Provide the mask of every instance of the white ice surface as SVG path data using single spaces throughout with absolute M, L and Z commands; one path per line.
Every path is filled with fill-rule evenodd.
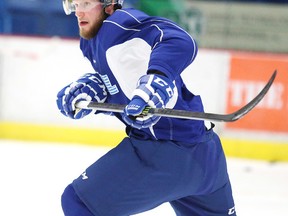
M 41 143 L 32 143 L 16 141 L 8 141 L 0 140 L 0 216 L 63 216 L 60 204 L 60 197 L 64 188 L 88 166 L 107 151 L 109 149 L 75 145 L 68 145 Z M 228 165 L 238 216 L 246 216 L 259 215 L 263 216 L 288 215 L 288 163 L 271 163 L 258 161 L 228 158 Z M 145 216 L 175 216 L 175 213 L 167 203 L 157 208 L 138 215 Z

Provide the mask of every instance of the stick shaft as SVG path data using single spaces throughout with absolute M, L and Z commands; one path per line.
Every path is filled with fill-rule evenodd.
M 266 94 L 272 85 L 274 81 L 277 74 L 276 69 L 265 86 L 257 96 L 247 104 L 235 112 L 230 114 L 219 114 L 213 113 L 195 112 L 184 110 L 179 110 L 164 108 L 166 109 L 158 108 L 150 108 L 148 113 L 158 116 L 176 118 L 188 119 L 201 120 L 207 120 L 225 122 L 232 122 L 237 120 L 241 118 L 254 108 L 263 98 Z M 126 106 L 122 104 L 100 103 L 94 102 L 80 101 L 80 102 L 76 104 L 76 107 L 82 109 L 95 109 L 103 111 L 122 113 Z

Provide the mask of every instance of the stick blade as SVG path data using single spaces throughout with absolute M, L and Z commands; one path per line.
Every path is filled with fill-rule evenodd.
M 271 77 L 265 86 L 257 96 L 247 104 L 243 107 L 235 112 L 231 114 L 229 114 L 228 120 L 231 122 L 235 121 L 241 118 L 253 109 L 263 98 L 265 96 L 272 85 L 275 79 L 277 74 L 277 70 L 275 70 L 272 75 Z

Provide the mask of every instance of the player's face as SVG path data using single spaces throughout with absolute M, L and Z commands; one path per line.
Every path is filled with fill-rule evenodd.
M 102 6 L 102 3 L 99 2 L 99 0 L 74 0 L 75 8 L 75 14 L 78 20 L 78 24 L 79 28 L 80 36 L 86 39 L 90 39 L 96 36 L 97 33 L 102 25 L 103 22 L 107 17 Z

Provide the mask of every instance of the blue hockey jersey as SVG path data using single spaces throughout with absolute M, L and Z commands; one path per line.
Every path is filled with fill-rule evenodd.
M 194 40 L 189 34 L 174 23 L 169 20 L 158 17 L 152 17 L 140 11 L 133 9 L 122 9 L 116 11 L 105 20 L 97 35 L 93 38 L 88 40 L 81 38 L 80 47 L 85 57 L 87 57 L 95 70 L 99 75 L 105 84 L 109 93 L 106 102 L 109 103 L 128 104 L 132 97 L 132 92 L 135 90 L 137 82 L 141 76 L 147 74 L 147 70 L 158 70 L 174 81 L 175 85 L 173 97 L 165 107 L 170 108 L 201 112 L 203 112 L 203 107 L 200 96 L 193 95 L 186 87 L 180 75 L 185 68 L 192 63 L 197 54 L 197 46 Z M 197 120 L 190 120 L 162 117 L 154 126 L 138 130 L 127 125 L 127 131 L 128 135 L 137 137 L 140 139 L 174 140 L 175 141 L 192 142 L 204 133 L 205 129 L 204 122 Z M 113 114 L 122 121 L 121 114 Z

